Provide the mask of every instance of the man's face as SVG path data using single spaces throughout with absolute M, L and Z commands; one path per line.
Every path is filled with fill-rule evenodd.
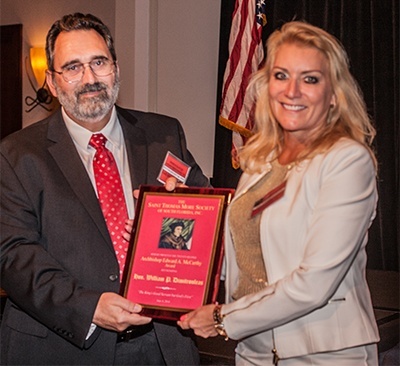
M 119 89 L 119 70 L 116 64 L 113 71 L 110 75 L 98 77 L 91 70 L 89 66 L 85 67 L 81 80 L 71 83 L 66 82 L 61 74 L 53 73 L 47 75 L 47 81 L 52 93 L 56 96 L 70 118 L 80 125 L 94 132 L 101 130 L 108 121 L 117 98 Z M 106 58 L 111 61 L 112 57 L 104 40 L 95 30 L 80 30 L 79 31 L 61 32 L 56 40 L 54 50 L 54 70 L 59 71 L 65 70 L 66 66 L 76 63 L 84 64 L 99 58 Z
M 173 234 L 177 237 L 181 236 L 183 228 L 180 226 L 176 226 L 178 227 L 175 227 Z

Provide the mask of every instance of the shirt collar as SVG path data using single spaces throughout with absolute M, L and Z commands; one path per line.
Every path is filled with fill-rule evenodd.
M 88 149 L 90 139 L 93 134 L 93 132 L 81 126 L 75 122 L 68 116 L 63 107 L 62 108 L 62 115 L 67 128 L 74 142 L 78 145 L 83 149 Z M 123 136 L 121 128 L 118 122 L 116 110 L 115 106 L 114 106 L 111 114 L 110 119 L 103 129 L 95 133 L 102 133 L 107 139 L 110 143 L 114 145 L 119 146 L 123 143 Z

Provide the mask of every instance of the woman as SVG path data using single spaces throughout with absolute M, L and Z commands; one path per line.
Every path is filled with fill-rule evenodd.
M 225 230 L 226 270 L 226 304 L 204 306 L 183 316 L 178 323 L 183 329 L 193 328 L 197 335 L 207 337 L 219 334 L 239 341 L 236 350 L 236 364 L 241 365 L 340 365 L 378 365 L 376 344 L 379 339 L 368 287 L 365 279 L 367 232 L 374 217 L 377 199 L 376 182 L 376 161 L 370 148 L 375 132 L 366 113 L 366 108 L 356 83 L 349 71 L 346 53 L 336 39 L 321 29 L 303 22 L 289 22 L 271 35 L 267 43 L 267 57 L 265 65 L 253 78 L 251 86 L 256 102 L 255 118 L 256 132 L 239 154 L 243 174 L 228 212 Z

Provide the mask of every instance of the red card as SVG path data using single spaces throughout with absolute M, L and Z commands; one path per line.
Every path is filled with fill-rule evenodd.
M 165 158 L 157 180 L 164 184 L 169 177 L 174 177 L 181 183 L 185 183 L 189 174 L 191 167 L 180 159 L 168 151 Z

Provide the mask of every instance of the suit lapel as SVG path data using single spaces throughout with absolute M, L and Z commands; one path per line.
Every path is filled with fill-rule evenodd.
M 128 156 L 132 186 L 133 190 L 139 188 L 139 185 L 147 183 L 148 167 L 147 168 L 148 156 L 148 152 L 147 141 L 144 132 L 139 128 L 135 126 L 137 121 L 137 119 L 127 111 L 121 108 L 117 107 L 118 118 L 120 122 L 123 132 Z
M 82 205 L 83 205 L 103 236 L 105 240 L 113 251 L 114 251 L 100 206 L 91 182 L 86 170 L 82 163 L 81 159 L 69 134 L 62 117 L 61 112 L 55 114 L 53 120 L 49 123 L 48 139 L 55 143 L 49 147 L 49 151 L 59 167 L 66 180 Z
M 114 251 L 103 215 L 96 195 L 89 177 L 62 118 L 61 110 L 52 116 L 54 117 L 49 124 L 48 139 L 55 143 L 49 147 L 49 152 L 53 157 L 60 169 L 66 180 L 77 197 L 97 226 L 112 251 Z M 147 143 L 145 135 L 143 131 L 135 126 L 137 119 L 122 108 L 117 108 L 118 116 L 123 132 L 126 146 L 130 169 L 131 180 L 133 189 L 137 189 L 139 185 L 147 183 L 147 164 L 148 158 Z

